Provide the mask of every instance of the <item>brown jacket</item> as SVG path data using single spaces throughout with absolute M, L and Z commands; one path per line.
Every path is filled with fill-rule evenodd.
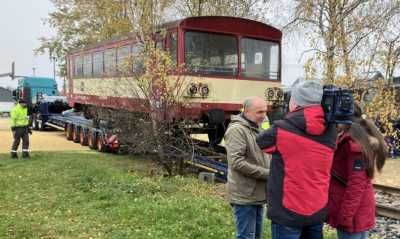
M 242 115 L 232 116 L 232 120 L 225 134 L 225 143 L 227 152 L 228 166 L 227 197 L 228 201 L 232 204 L 261 204 L 266 203 L 266 183 L 269 172 L 270 159 L 271 159 L 270 155 L 265 154 L 258 146 L 256 142 L 256 136 L 259 132 L 259 130 L 255 124 L 247 120 Z

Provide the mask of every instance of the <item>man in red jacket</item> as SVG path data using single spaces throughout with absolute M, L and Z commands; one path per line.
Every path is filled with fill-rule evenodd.
M 313 239 L 322 238 L 322 227 L 327 215 L 327 208 L 330 173 L 336 142 L 336 131 L 334 125 L 326 123 L 324 112 L 321 105 L 323 90 L 322 85 L 316 81 L 304 81 L 296 84 L 292 87 L 288 113 L 285 119 L 278 121 L 269 129 L 261 133 L 257 138 L 258 145 L 264 152 L 272 154 L 270 173 L 267 187 L 268 217 L 271 221 L 272 239 L 296 239 L 302 236 Z

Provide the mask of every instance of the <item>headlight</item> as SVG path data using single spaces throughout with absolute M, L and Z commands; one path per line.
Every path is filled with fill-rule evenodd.
M 284 96 L 284 94 L 282 90 L 280 89 L 278 89 L 277 92 L 277 99 L 279 100 L 283 100 Z
M 265 90 L 266 99 L 267 101 L 274 102 L 278 101 L 283 101 L 284 97 L 284 94 L 282 89 L 278 87 L 270 87 Z
M 201 96 L 203 97 L 207 97 L 209 93 L 209 89 L 207 85 L 203 85 L 202 87 L 201 85 L 200 92 Z
M 274 100 L 275 96 L 275 93 L 273 89 L 272 88 L 268 88 L 266 92 L 267 100 L 270 101 Z
M 188 94 L 192 96 L 196 94 L 197 94 L 198 89 L 197 88 L 196 84 L 192 83 L 189 87 L 188 90 Z

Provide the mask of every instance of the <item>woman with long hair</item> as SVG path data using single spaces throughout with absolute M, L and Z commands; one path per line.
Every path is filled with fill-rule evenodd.
M 373 122 L 363 117 L 360 109 L 357 105 L 352 125 L 338 125 L 338 140 L 332 167 L 329 199 L 328 206 L 329 213 L 327 222 L 333 227 L 337 229 L 338 239 L 363 239 L 368 238 L 368 231 L 375 226 L 375 200 L 372 180 L 376 171 L 381 171 L 386 159 L 387 149 L 382 135 L 376 127 Z

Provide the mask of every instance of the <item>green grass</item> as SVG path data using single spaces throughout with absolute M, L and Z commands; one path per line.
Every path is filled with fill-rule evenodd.
M 0 155 L 0 224 L 0 238 L 47 238 L 136 238 L 189 238 L 234 238 L 234 223 L 230 208 L 223 198 L 215 195 L 210 185 L 198 182 L 195 178 L 183 177 L 164 178 L 150 161 L 143 160 L 136 158 L 91 152 L 58 152 L 56 153 L 33 153 L 31 160 L 10 160 L 7 155 Z M 265 221 L 265 238 L 269 238 L 269 221 Z
M 0 238 L 159 238 L 230 238 L 234 232 L 234 228 L 229 207 L 222 198 L 215 196 L 210 196 L 210 186 L 188 177 L 163 178 L 157 175 L 151 177 L 146 175 L 153 170 L 151 164 L 147 161 L 120 156 L 92 153 L 37 153 L 28 161 L 5 159 L 0 161 Z M 0 156 L 6 158 L 6 154 Z

